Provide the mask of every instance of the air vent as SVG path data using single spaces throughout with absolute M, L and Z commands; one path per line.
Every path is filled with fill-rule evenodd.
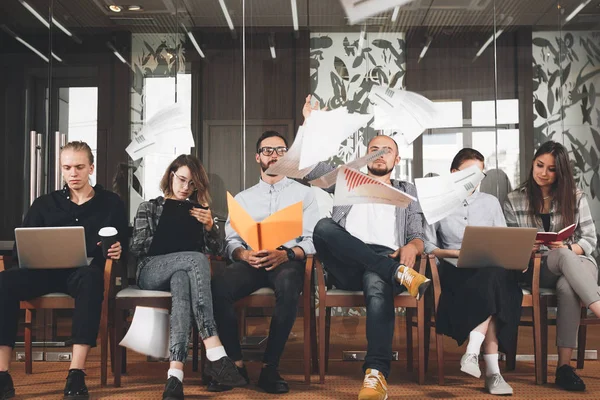
M 141 17 L 137 18 L 133 17 L 111 17 L 110 20 L 114 22 L 115 25 L 124 26 L 156 26 L 156 22 L 155 22 L 154 18 L 148 17 Z

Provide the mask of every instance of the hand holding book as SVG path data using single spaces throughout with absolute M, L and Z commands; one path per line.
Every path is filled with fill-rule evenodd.
M 573 224 L 563 229 L 557 233 L 553 232 L 538 232 L 536 237 L 536 241 L 542 242 L 540 243 L 545 245 L 549 244 L 553 242 L 562 242 L 572 236 L 575 230 L 576 226 L 577 225 Z

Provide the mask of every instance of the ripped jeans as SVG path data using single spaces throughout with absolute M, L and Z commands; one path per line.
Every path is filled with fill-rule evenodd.
M 192 317 L 194 318 L 200 335 L 203 340 L 217 335 L 217 327 L 213 315 L 210 263 L 204 254 L 197 252 L 179 252 L 169 254 L 149 257 L 139 272 L 138 283 L 141 289 L 152 290 L 170 291 L 172 295 L 172 303 L 170 317 L 170 361 L 177 361 L 185 363 L 188 353 L 189 340 L 192 327 Z

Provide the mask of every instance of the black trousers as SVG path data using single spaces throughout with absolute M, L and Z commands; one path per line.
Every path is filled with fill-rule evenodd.
M 213 308 L 220 338 L 230 358 L 235 361 L 242 360 L 242 356 L 237 319 L 234 307 L 236 301 L 249 295 L 260 288 L 269 287 L 275 291 L 276 302 L 271 321 L 267 345 L 263 358 L 265 364 L 277 367 L 297 315 L 299 296 L 303 288 L 305 263 L 298 261 L 287 261 L 269 272 L 262 268 L 255 268 L 244 262 L 236 262 L 229 265 L 212 279 Z
M 19 311 L 19 301 L 28 300 L 55 292 L 67 293 L 75 299 L 75 306 L 72 324 L 72 339 L 74 344 L 88 345 L 95 347 L 99 329 L 104 287 L 103 274 L 103 267 L 94 264 L 90 266 L 67 269 L 48 269 L 40 270 L 20 268 L 15 268 L 0 272 L 0 345 L 14 347 L 16 339 Z
M 339 289 L 346 290 L 360 290 L 364 292 L 367 313 L 366 328 L 366 334 L 368 345 L 363 370 L 372 369 L 377 369 L 387 378 L 390 372 L 391 366 L 395 316 L 394 303 L 394 297 L 406 289 L 394 279 L 399 263 L 388 256 L 395 250 L 379 245 L 369 245 L 352 235 L 345 229 L 328 217 L 318 222 L 313 233 L 313 241 L 318 254 L 323 263 L 324 269 L 328 272 L 330 281 Z

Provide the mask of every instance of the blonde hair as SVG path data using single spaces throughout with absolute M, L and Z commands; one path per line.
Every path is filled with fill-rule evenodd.
M 73 141 L 68 143 L 61 149 L 60 155 L 61 154 L 62 156 L 62 152 L 66 150 L 71 150 L 75 152 L 86 152 L 91 166 L 92 165 L 94 164 L 94 156 L 91 149 L 87 143 L 82 141 Z

